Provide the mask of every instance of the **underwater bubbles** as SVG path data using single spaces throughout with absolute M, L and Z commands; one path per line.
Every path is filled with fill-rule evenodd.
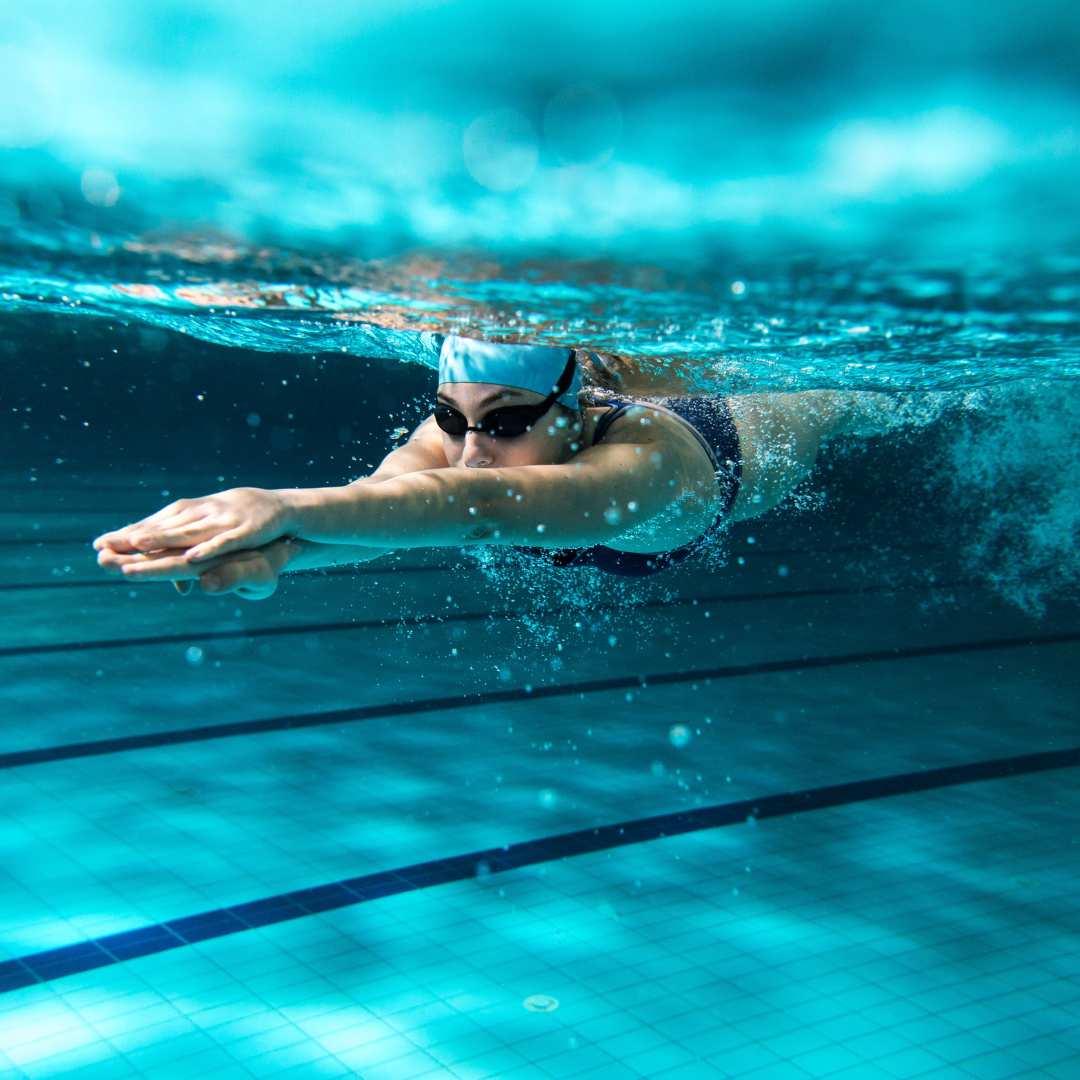
M 114 175 L 106 171 L 97 169 L 92 169 L 84 172 L 81 177 L 80 188 L 86 200 L 92 205 L 102 207 L 111 207 L 115 205 L 121 194 L 121 189 Z
M 187 662 L 194 666 L 200 665 L 204 659 L 204 652 L 199 646 L 192 646 L 186 649 L 184 656 Z
M 669 739 L 671 743 L 675 748 L 680 749 L 688 745 L 691 739 L 691 733 L 689 728 L 682 724 L 674 724 L 669 731 Z
M 535 170 L 539 156 L 539 143 L 534 128 L 525 116 L 511 108 L 481 115 L 468 126 L 463 137 L 463 152 L 466 169 L 476 182 L 495 192 L 507 192 L 523 186 L 530 178 Z
M 623 123 L 622 112 L 613 94 L 603 87 L 585 84 L 563 88 L 550 102 L 545 112 L 543 126 L 545 143 L 562 165 L 601 165 L 610 159 L 621 137 Z
M 139 339 L 141 347 L 145 350 L 151 352 L 161 352 L 168 346 L 168 337 L 164 330 L 156 328 L 144 328 L 139 331 Z M 178 379 L 173 381 L 184 381 Z
M 555 807 L 558 801 L 558 797 L 554 791 L 550 789 L 542 789 L 538 794 L 538 800 L 541 806 L 547 809 L 551 809 Z

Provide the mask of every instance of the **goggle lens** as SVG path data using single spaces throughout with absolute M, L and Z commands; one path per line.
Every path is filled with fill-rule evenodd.
M 544 407 L 536 406 L 511 406 L 493 410 L 482 417 L 474 430 L 497 437 L 511 438 L 521 436 L 542 416 L 548 411 L 549 406 L 545 403 Z M 470 429 L 466 417 L 457 410 L 440 403 L 434 410 L 435 420 L 441 430 L 453 436 L 463 436 Z

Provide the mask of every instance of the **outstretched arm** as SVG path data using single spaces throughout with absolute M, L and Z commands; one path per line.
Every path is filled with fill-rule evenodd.
M 280 573 L 369 561 L 385 554 L 388 549 L 342 545 L 326 545 L 303 540 L 281 538 L 259 548 L 240 550 L 195 564 L 189 561 L 183 548 L 164 549 L 142 553 L 117 553 L 105 548 L 98 556 L 99 564 L 109 572 L 119 574 L 131 582 L 173 581 L 181 595 L 187 595 L 197 583 L 201 591 L 211 594 L 235 593 L 247 599 L 265 599 L 276 591 Z
M 110 570 L 117 565 L 108 554 L 140 554 L 154 550 L 170 548 L 187 549 L 197 542 L 193 537 L 215 528 L 220 532 L 241 524 L 245 525 L 247 541 L 242 547 L 255 549 L 282 535 L 280 520 L 286 512 L 285 505 L 275 492 L 252 488 L 239 488 L 198 499 L 180 499 L 142 520 L 98 537 L 92 546 L 99 552 L 99 563 Z M 440 441 L 431 437 L 430 424 L 425 422 L 416 430 L 406 444 L 391 451 L 370 476 L 353 481 L 349 487 L 375 484 L 409 472 L 447 466 Z M 379 548 L 375 553 L 366 555 L 358 551 L 350 561 L 363 561 L 383 552 Z M 154 543 L 162 535 L 167 535 L 170 543 Z
M 607 543 L 640 521 L 656 517 L 676 503 L 682 504 L 659 541 L 669 547 L 688 542 L 707 528 L 715 512 L 716 488 L 708 462 L 693 437 L 679 425 L 650 423 L 629 436 L 609 439 L 562 464 L 486 469 L 432 467 L 339 488 L 277 490 L 237 489 L 195 500 L 185 500 L 130 528 L 99 538 L 97 548 L 125 554 L 186 547 L 186 559 L 194 565 L 232 551 L 261 546 L 284 535 L 322 543 L 384 548 L 502 544 L 562 548 Z

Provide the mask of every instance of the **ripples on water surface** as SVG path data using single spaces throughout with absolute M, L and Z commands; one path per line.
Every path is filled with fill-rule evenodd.
M 997 266 L 922 268 L 886 259 L 793 258 L 785 265 L 761 266 L 728 257 L 687 272 L 643 265 L 541 258 L 502 264 L 491 259 L 421 255 L 369 263 L 327 258 L 317 261 L 273 252 L 233 252 L 224 266 L 219 245 L 193 242 L 154 245 L 130 238 L 79 270 L 7 265 L 0 280 L 0 302 L 7 311 L 51 311 L 113 317 L 172 329 L 210 341 L 272 352 L 336 351 L 432 364 L 435 355 L 423 331 L 592 347 L 678 368 L 702 387 L 753 389 L 848 387 L 906 390 L 972 390 L 1028 379 L 1071 380 L 1080 372 L 1080 259 L 1056 254 Z

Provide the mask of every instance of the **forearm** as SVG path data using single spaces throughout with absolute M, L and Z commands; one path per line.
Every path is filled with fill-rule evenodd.
M 604 543 L 631 525 L 642 498 L 631 476 L 606 485 L 606 490 L 572 464 L 474 471 L 443 469 L 412 473 L 373 486 L 277 491 L 293 511 L 292 532 L 300 538 L 324 544 L 355 544 L 392 548 L 470 545 L 480 543 L 556 547 Z
M 331 566 L 371 561 L 388 552 L 389 548 L 371 547 L 354 544 L 326 544 L 298 538 L 279 541 L 283 546 L 284 562 L 281 572 L 288 573 Z

